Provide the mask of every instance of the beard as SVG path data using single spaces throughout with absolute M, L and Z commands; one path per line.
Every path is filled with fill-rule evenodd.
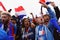
M 49 19 L 45 19 L 47 20 L 44 20 L 44 22 L 49 22 Z
M 2 20 L 3 25 L 4 24 L 8 24 L 9 22 L 9 20 Z
M 49 20 L 45 20 L 45 22 L 49 22 Z

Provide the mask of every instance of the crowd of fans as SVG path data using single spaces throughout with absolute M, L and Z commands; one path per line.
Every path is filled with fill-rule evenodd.
M 60 22 L 58 22 L 58 20 L 60 16 L 60 11 L 58 7 L 56 6 L 55 6 L 54 2 L 50 2 L 51 6 L 53 6 L 53 7 L 55 11 L 55 13 L 53 12 L 49 6 L 44 3 L 40 3 L 42 4 L 42 7 L 46 8 L 49 13 L 50 14 L 48 14 L 43 15 L 42 13 L 42 16 L 34 18 L 33 14 L 31 13 L 32 17 L 31 21 L 30 18 L 25 18 L 21 20 L 18 15 L 16 18 L 16 16 L 12 16 L 10 15 L 10 11 L 6 12 L 0 11 L 0 40 L 60 40 Z M 10 10 L 11 10 L 11 9 L 10 8 Z

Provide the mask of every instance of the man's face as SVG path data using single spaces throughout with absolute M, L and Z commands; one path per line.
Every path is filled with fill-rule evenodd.
M 49 22 L 49 18 L 50 20 L 49 16 L 44 16 L 44 22 Z
M 16 24 L 16 20 L 12 20 L 14 19 L 11 20 L 13 24 Z
M 36 22 L 39 24 L 43 24 L 44 23 L 44 19 L 40 17 L 38 18 L 37 18 Z
M 4 14 L 5 15 L 1 15 L 2 21 L 4 23 L 8 22 L 9 21 L 9 17 L 8 16 Z

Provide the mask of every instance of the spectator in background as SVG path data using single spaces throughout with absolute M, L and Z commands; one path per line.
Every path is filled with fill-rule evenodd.
M 36 26 L 35 35 L 35 40 L 54 40 L 53 36 L 50 31 L 44 24 L 44 19 L 42 17 L 38 17 L 37 20 L 38 26 Z
M 17 19 L 16 21 L 17 18 L 12 16 L 11 20 L 12 24 L 13 22 L 14 28 L 15 35 L 14 35 L 16 39 L 17 27 Z
M 44 23 L 47 27 L 48 25 L 48 23 L 50 19 L 50 16 L 48 14 L 44 14 L 46 15 L 43 15 L 44 21 Z
M 0 27 L 3 29 L 7 32 L 8 24 L 10 20 L 10 16 L 11 17 L 8 12 L 2 12 L 1 14 L 2 24 L 5 26 L 6 25 L 5 29 L 4 27 Z
M 45 4 L 43 2 L 44 7 L 46 8 L 49 13 L 49 15 L 44 15 L 43 17 L 45 21 L 45 23 L 44 24 L 48 27 L 52 34 L 53 36 L 54 28 L 55 28 L 60 31 L 60 25 L 59 27 L 58 22 L 56 16 L 52 10 Z M 57 40 L 58 40 L 58 39 L 57 38 Z
M 13 15 L 11 20 L 14 26 L 15 36 L 15 40 L 22 40 L 21 37 L 22 33 L 21 32 L 21 27 L 20 22 L 18 17 L 16 17 Z
M 9 38 L 9 40 L 14 40 L 14 26 L 11 21 L 11 14 L 10 16 L 9 12 L 2 12 L 1 15 L 2 23 L 0 27 L 2 29 L 6 32 Z
M 31 24 L 29 19 L 28 18 L 24 18 L 22 21 L 22 28 L 23 26 L 22 31 L 22 40 L 35 40 L 35 30 L 31 28 Z
M 2 29 L 0 27 L 0 40 L 8 40 L 8 36 L 6 32 Z M 2 11 L 0 11 L 0 25 L 1 27 L 2 20 L 1 19 L 1 15 Z
M 55 11 L 57 19 L 59 19 L 60 15 L 60 11 L 58 7 L 59 6 L 56 6 L 54 2 L 51 2 L 51 4 L 53 7 Z M 54 36 L 55 40 L 60 40 L 60 34 L 55 27 L 54 32 Z
M 60 31 L 60 27 L 57 22 L 58 22 L 55 14 L 45 3 L 42 3 L 45 8 L 46 8 L 49 13 L 50 19 L 48 23 L 49 23 L 49 26 L 47 27 L 51 26 L 51 24 L 51 22 L 53 26 L 54 24 L 54 28 L 55 28 Z M 51 27 L 49 28 L 53 29 Z

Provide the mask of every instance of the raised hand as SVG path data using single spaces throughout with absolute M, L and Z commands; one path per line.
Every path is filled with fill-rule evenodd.
M 54 7 L 56 6 L 54 2 L 49 3 Z
M 44 3 L 40 2 L 42 5 L 42 7 L 48 8 L 48 5 Z

